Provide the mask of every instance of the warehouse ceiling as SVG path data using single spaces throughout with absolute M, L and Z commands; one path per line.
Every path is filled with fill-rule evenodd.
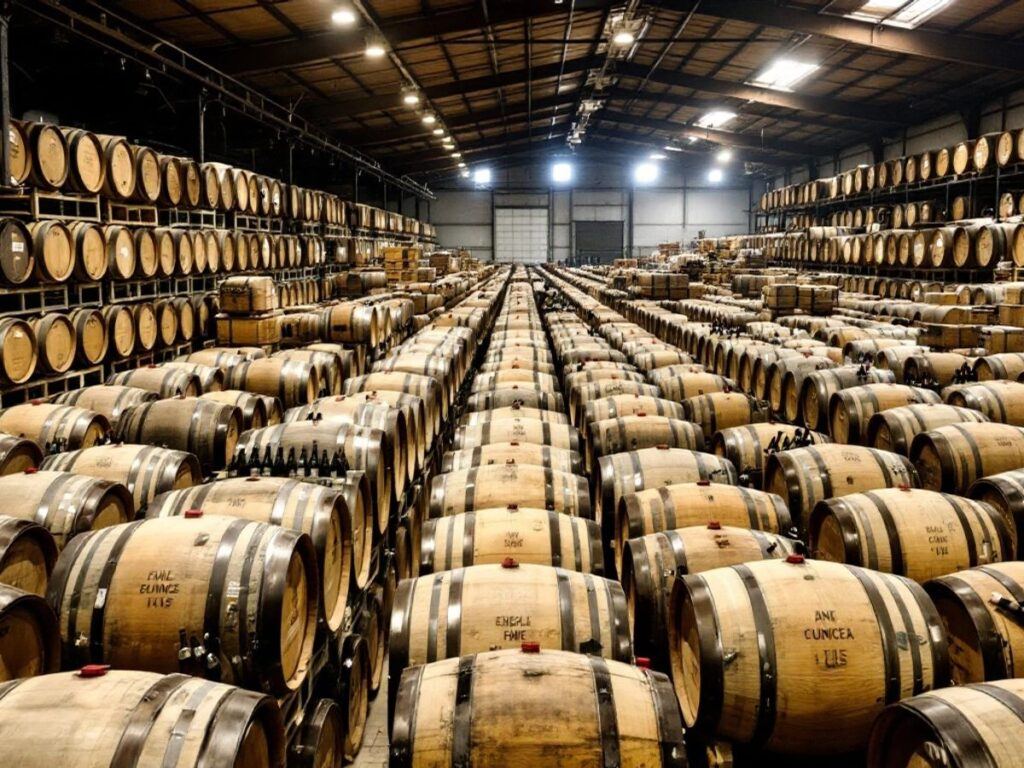
M 960 111 L 969 125 L 982 99 L 1006 93 L 1024 78 L 1024 3 L 1019 0 L 809 0 L 773 3 L 767 0 L 671 0 L 614 4 L 585 0 L 122 0 L 109 6 L 298 112 L 311 122 L 396 171 L 429 179 L 458 172 L 458 162 L 500 164 L 540 150 L 566 150 L 567 140 L 593 151 L 633 151 L 671 146 L 684 156 L 703 156 L 729 146 L 737 156 L 753 164 L 792 165 L 861 141 L 870 145 L 940 114 Z M 780 58 L 818 68 L 786 91 L 753 83 Z M 736 115 L 715 130 L 699 127 L 700 119 L 715 110 Z M 454 149 L 444 150 L 437 128 L 451 136 Z M 377 58 L 366 54 L 372 45 L 384 50 Z

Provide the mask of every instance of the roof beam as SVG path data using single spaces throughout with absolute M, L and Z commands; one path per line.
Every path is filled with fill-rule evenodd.
M 773 106 L 837 116 L 869 122 L 891 125 L 900 123 L 892 115 L 900 110 L 891 108 L 881 108 L 839 99 L 804 95 L 748 85 L 732 81 L 677 72 L 658 71 L 650 75 L 650 81 L 672 86 L 688 88 Z M 632 63 L 619 67 L 619 75 L 639 79 L 647 77 L 647 68 Z
M 669 133 L 675 136 L 692 137 L 709 141 L 723 146 L 779 153 L 804 157 L 815 154 L 827 154 L 835 148 L 820 145 L 765 139 L 732 132 L 700 128 L 678 123 L 668 120 L 661 120 L 605 110 L 602 114 L 602 119 L 626 125 L 636 125 L 653 130 Z
M 660 143 L 658 136 L 644 135 L 614 129 L 603 123 L 598 126 L 595 135 L 600 138 L 607 138 L 636 145 L 650 150 Z M 786 160 L 781 159 L 777 156 L 742 148 L 738 153 L 741 159 L 772 166 L 783 167 L 789 164 Z M 702 153 L 705 157 L 710 159 L 710 154 Z
M 459 81 L 449 80 L 439 84 L 423 86 L 422 93 L 431 101 L 475 92 L 492 90 L 501 85 L 512 85 L 521 84 L 527 76 L 527 69 L 504 72 L 497 77 L 489 75 Z M 371 97 L 352 99 L 321 105 L 312 105 L 304 112 L 309 118 L 321 122 L 389 109 L 389 99 L 393 98 L 395 107 L 399 106 L 397 101 L 400 92 L 378 94 Z M 566 62 L 563 69 L 558 63 L 532 67 L 533 81 L 557 77 L 560 71 L 569 74 L 586 71 L 593 64 L 588 56 Z
M 463 156 L 462 160 L 468 163 L 480 158 L 480 153 L 492 150 L 502 150 L 509 145 L 529 141 L 533 138 L 542 138 L 540 134 L 532 133 L 525 128 L 522 130 L 484 138 L 474 142 L 466 142 L 459 145 Z M 406 169 L 409 172 L 418 172 L 433 165 L 445 167 L 457 164 L 455 160 L 436 150 L 432 149 L 427 151 L 420 151 L 392 156 L 389 160 L 391 167 Z M 566 123 L 561 123 L 563 130 L 558 131 L 559 135 L 550 141 L 559 141 L 564 145 Z M 549 139 L 544 138 L 545 143 Z
M 223 49 L 209 55 L 212 63 L 226 73 L 236 76 L 304 66 L 325 61 L 335 57 L 360 51 L 364 44 L 364 29 L 336 30 L 309 35 L 299 43 L 291 39 Z M 481 31 L 489 21 L 491 26 L 521 21 L 525 18 L 545 16 L 564 16 L 568 14 L 568 7 L 548 7 L 541 10 L 533 10 L 531 2 L 500 3 L 486 15 L 478 4 L 449 11 L 439 11 L 431 15 L 417 15 L 385 20 L 380 26 L 380 30 L 392 46 L 397 47 L 414 41 L 435 38 L 442 34 L 446 35 Z M 575 0 L 575 11 L 603 9 L 607 3 L 600 0 Z
M 983 67 L 1024 73 L 1024 44 L 921 28 L 907 29 L 861 21 L 831 14 L 819 14 L 812 11 L 761 0 L 702 0 L 698 10 L 700 14 L 821 36 L 892 53 Z M 657 0 L 653 4 L 669 9 L 683 11 L 692 7 L 692 0 Z
M 451 134 L 462 129 L 472 129 L 480 124 L 528 114 L 530 106 L 528 100 L 505 105 L 505 109 L 495 108 L 444 116 L 445 126 Z M 433 130 L 418 123 L 388 131 L 370 130 L 356 134 L 345 134 L 345 140 L 360 146 L 372 146 L 430 138 Z M 569 94 L 532 100 L 532 110 L 537 113 L 574 104 L 574 97 Z

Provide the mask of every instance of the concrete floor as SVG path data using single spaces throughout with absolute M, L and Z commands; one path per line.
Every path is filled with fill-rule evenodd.
M 385 673 L 377 697 L 370 704 L 370 709 L 362 747 L 353 764 L 354 768 L 387 768 L 388 762 L 389 735 L 387 725 L 387 691 L 388 679 Z M 388 662 L 386 658 L 383 665 L 386 672 Z

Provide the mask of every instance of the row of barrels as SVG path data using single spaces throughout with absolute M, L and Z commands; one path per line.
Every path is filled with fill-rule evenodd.
M 57 190 L 103 196 L 109 199 L 171 208 L 217 210 L 311 222 L 433 237 L 433 227 L 408 216 L 341 199 L 333 194 L 289 184 L 261 174 L 215 162 L 198 163 L 191 158 L 162 154 L 147 146 L 131 143 L 124 137 L 91 133 L 85 129 L 64 127 L 41 122 L 9 121 L 10 151 L 10 186 L 29 184 L 43 190 Z
M 258 419 L 278 398 L 220 389 L 223 383 L 241 379 L 248 386 L 276 378 L 271 371 L 253 371 L 263 352 L 255 349 L 209 349 L 196 354 L 196 360 L 126 372 L 120 381 L 76 393 L 76 399 L 107 403 L 120 433 L 132 428 L 145 433 L 135 442 L 97 444 L 102 431 L 94 423 L 87 436 L 67 442 L 61 424 L 80 421 L 77 415 L 40 403 L 3 411 L 13 427 L 35 428 L 40 443 L 13 437 L 5 464 L 15 473 L 1 479 L 22 500 L 27 519 L 43 519 L 64 534 L 48 592 L 64 633 L 78 641 L 66 648 L 65 666 L 85 665 L 80 677 L 104 676 L 104 665 L 210 677 L 280 696 L 299 688 L 310 669 L 318 622 L 338 630 L 354 592 L 371 589 L 377 609 L 359 622 L 376 626 L 375 653 L 368 653 L 370 635 L 347 635 L 330 656 L 336 672 L 321 677 L 340 690 L 343 707 L 319 707 L 301 739 L 311 739 L 313 752 L 353 757 L 359 746 L 371 681 L 361 679 L 373 659 L 383 668 L 386 601 L 372 582 L 371 552 L 380 538 L 379 505 L 367 477 L 386 481 L 395 473 L 372 472 L 387 461 L 387 450 L 373 440 L 408 414 L 418 425 L 427 423 L 422 398 L 402 393 L 395 408 L 377 388 L 317 402 L 315 420 L 300 412 L 309 389 L 284 383 L 289 366 L 298 363 L 299 379 L 307 382 L 327 352 L 292 349 L 279 355 L 306 354 L 308 361 L 266 359 L 277 369 L 279 399 L 297 404 L 283 415 L 282 426 L 306 422 L 326 429 L 313 435 L 313 446 L 350 426 L 356 444 L 348 464 L 365 468 L 349 472 L 343 493 L 334 478 L 330 489 L 288 478 L 249 476 L 198 485 L 204 475 L 196 455 L 154 445 L 187 429 L 191 439 L 211 430 L 223 438 L 225 456 L 236 428 L 224 434 L 206 418 L 185 415 L 180 406 L 165 414 L 157 412 L 161 403 L 190 403 L 195 397 L 167 397 L 181 391 L 215 402 L 219 397 L 237 415 L 249 404 L 248 423 L 265 431 Z M 85 638 L 79 614 L 97 601 L 71 590 L 71 577 L 104 590 L 104 609 L 117 618 L 118 631 Z M 217 573 L 246 572 L 253 559 L 266 564 L 246 577 L 250 606 L 227 608 L 231 587 Z M 187 618 L 188 604 L 175 596 L 192 591 L 205 580 L 209 586 L 205 623 Z M 256 617 L 243 634 L 208 610 L 215 595 L 227 611 Z M 260 748 L 243 754 L 245 765 L 282 765 L 276 756 Z M 363 426 L 365 413 L 393 410 L 380 431 Z M 105 487 L 107 492 L 78 511 L 76 499 L 102 495 L 70 487 L 82 484 Z M 367 376 L 357 368 L 344 372 L 345 385 L 356 391 Z M 388 371 L 377 374 L 404 388 L 416 376 Z M 266 738 L 281 743 L 279 716 L 269 718 Z M 33 465 L 43 447 L 60 446 L 37 471 Z M 218 557 L 195 556 L 198 541 Z M 181 626 L 210 630 L 191 637 Z M 249 732 L 258 725 L 246 719 L 237 727 Z M 134 393 L 143 393 L 136 406 L 124 407 Z M 149 621 L 155 607 L 167 624 Z M 397 447 L 405 450 L 406 436 L 395 434 Z M 240 435 L 242 442 L 254 443 L 256 433 Z M 165 643 L 169 636 L 179 636 L 178 647 Z M 69 451 L 63 449 L 77 443 L 92 445 Z M 137 405 L 149 409 L 136 418 Z M 53 499 L 66 500 L 58 511 Z M 43 416 L 27 408 L 48 410 Z
M 905 698 L 948 683 L 1000 685 L 990 682 L 1014 674 L 996 665 L 994 649 L 1011 647 L 1021 639 L 1014 623 L 989 647 L 985 636 L 1002 605 L 1012 605 L 1022 575 L 1014 563 L 998 564 L 1015 556 L 1013 527 L 996 503 L 914 488 L 918 479 L 910 462 L 889 453 L 856 446 L 823 444 L 768 453 L 768 463 L 783 468 L 764 477 L 765 495 L 776 498 L 809 537 L 815 562 L 786 554 L 786 564 L 752 563 L 688 576 L 667 594 L 669 659 L 685 720 L 695 731 L 769 749 L 806 754 L 864 748 L 875 721 L 869 765 L 880 765 L 879 739 L 887 740 L 888 748 L 913 751 L 921 745 L 906 734 L 884 731 L 902 718 L 915 716 L 918 698 Z M 913 632 L 932 651 L 927 683 L 894 689 L 877 675 L 878 693 L 857 701 L 850 691 L 863 689 L 889 641 L 877 633 L 866 649 L 853 642 L 852 614 L 821 613 L 821 595 L 832 589 L 857 598 L 866 614 L 879 616 L 880 605 L 873 596 L 878 588 L 891 592 L 901 606 L 885 608 L 893 625 L 922 627 Z M 752 614 L 755 622 L 768 621 L 772 630 L 747 633 L 759 641 L 749 661 L 755 668 L 751 681 L 768 674 L 775 688 L 769 693 L 786 702 L 784 726 L 737 707 L 739 700 L 764 701 L 764 676 L 760 690 L 714 688 L 725 664 L 734 670 L 745 654 L 725 659 L 713 649 L 738 645 L 722 636 L 726 627 L 742 627 Z M 624 583 L 644 583 L 668 561 L 689 569 L 690 557 L 680 561 L 681 553 L 694 554 L 695 568 L 701 569 L 701 551 L 685 528 L 664 536 L 660 548 L 648 543 L 659 567 L 637 567 L 631 555 L 621 565 Z M 670 527 L 701 509 L 685 486 L 667 486 L 650 493 L 650 518 Z M 769 438 L 807 437 L 792 425 L 750 425 L 722 430 L 721 445 L 730 444 L 738 468 L 751 463 L 738 447 L 758 430 L 766 436 L 752 454 L 761 456 Z M 804 697 L 794 683 L 816 667 L 834 678 L 847 673 L 857 687 Z M 720 556 L 744 539 L 714 520 L 709 567 L 721 566 Z M 727 512 L 727 494 L 716 486 L 729 481 L 727 472 L 704 484 L 714 502 L 707 507 Z M 799 616 L 799 588 L 814 583 L 813 616 Z M 998 584 L 988 612 L 969 614 L 966 605 L 981 605 L 992 582 Z M 984 646 L 992 649 L 990 677 L 975 662 Z M 779 640 L 786 640 L 788 670 L 780 666 Z M 767 547 L 754 548 L 742 559 L 763 560 Z M 911 582 L 905 576 L 926 584 L 927 593 L 910 589 Z M 960 584 L 977 584 L 982 591 L 969 594 Z M 586 308 L 588 316 L 608 319 L 599 309 Z M 839 613 L 852 608 L 848 597 L 842 598 Z M 837 741 L 826 746 L 819 739 L 824 732 Z M 836 648 L 838 656 L 828 657 L 821 648 Z M 634 616 L 634 626 L 654 627 Z M 876 720 L 884 702 L 894 704 Z M 829 727 L 841 713 L 843 727 Z M 885 669 L 897 670 L 898 656 Z M 746 591 L 753 613 L 740 596 Z
M 9 286 L 112 280 L 157 279 L 178 276 L 225 273 L 251 270 L 294 269 L 325 264 L 329 257 L 344 262 L 348 255 L 335 252 L 327 240 L 315 235 L 295 235 L 228 229 L 193 229 L 177 227 L 131 227 L 113 224 L 105 225 L 82 221 L 66 223 L 56 219 L 24 222 L 10 217 L 0 219 L 0 279 Z
M 987 173 L 1024 160 L 1024 132 L 1017 130 L 997 132 L 959 142 L 952 146 L 869 165 L 862 165 L 834 176 L 779 188 L 764 193 L 759 200 L 760 209 L 766 212 L 858 195 L 875 190 L 891 190 L 906 185 L 975 173 Z

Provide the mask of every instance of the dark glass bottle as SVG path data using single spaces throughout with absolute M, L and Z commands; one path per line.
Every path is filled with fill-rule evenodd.
M 261 466 L 261 475 L 268 478 L 271 474 L 273 462 L 272 451 L 271 447 L 268 443 L 265 450 Z
M 297 477 L 297 466 L 294 446 L 289 449 L 287 460 L 287 476 L 291 478 Z
M 298 460 L 297 473 L 299 477 L 306 477 L 308 473 L 307 471 L 308 457 L 306 448 L 303 444 Z
M 346 473 L 345 464 L 340 449 L 336 449 L 331 464 L 331 478 L 343 478 Z
M 248 466 L 249 476 L 255 477 L 259 475 L 260 469 L 260 462 L 258 448 L 254 444 L 249 456 Z
M 316 480 L 320 475 L 320 467 L 318 445 L 317 441 L 314 441 L 312 447 L 311 455 L 308 464 L 308 476 Z
M 276 477 L 286 477 L 288 473 L 286 464 L 285 462 L 283 446 L 279 444 L 277 450 L 272 469 L 272 475 Z

